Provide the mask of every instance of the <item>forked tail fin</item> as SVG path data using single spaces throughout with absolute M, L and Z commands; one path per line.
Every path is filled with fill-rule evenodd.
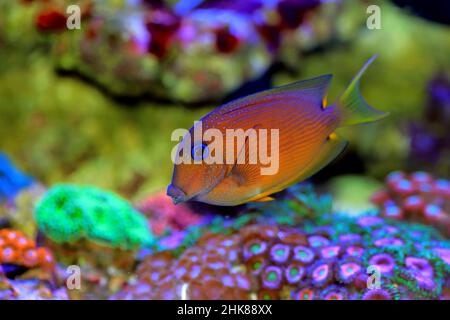
M 360 90 L 360 80 L 363 74 L 370 64 L 376 57 L 376 55 L 367 61 L 355 76 L 338 100 L 336 104 L 341 116 L 341 126 L 348 126 L 362 123 L 371 122 L 387 117 L 388 113 L 376 110 L 369 105 L 367 103 L 361 95 Z

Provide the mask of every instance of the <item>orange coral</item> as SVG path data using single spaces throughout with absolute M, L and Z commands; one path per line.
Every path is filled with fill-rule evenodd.
M 29 268 L 34 268 L 53 269 L 54 265 L 54 259 L 52 253 L 46 248 L 40 247 L 36 247 L 36 243 L 32 240 L 26 237 L 22 232 L 11 229 L 0 229 L 0 264 L 11 264 L 22 265 Z

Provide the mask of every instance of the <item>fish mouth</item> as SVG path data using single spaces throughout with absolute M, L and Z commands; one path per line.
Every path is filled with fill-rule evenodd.
M 170 184 L 167 189 L 167 195 L 171 197 L 174 204 L 176 205 L 182 202 L 189 200 L 185 192 L 178 187 L 172 184 Z

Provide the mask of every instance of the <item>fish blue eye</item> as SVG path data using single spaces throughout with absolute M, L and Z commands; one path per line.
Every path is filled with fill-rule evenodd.
M 199 143 L 193 147 L 192 150 L 192 156 L 195 161 L 200 161 L 206 158 L 209 154 L 209 149 L 206 144 L 203 143 Z

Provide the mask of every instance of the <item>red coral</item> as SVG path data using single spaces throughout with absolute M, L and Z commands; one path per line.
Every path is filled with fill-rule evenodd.
M 35 24 L 39 31 L 44 32 L 57 32 L 66 29 L 66 24 L 67 18 L 65 14 L 62 10 L 55 8 L 50 8 L 44 10 L 40 12 L 36 18 Z
M 280 26 L 281 29 L 288 29 L 292 30 L 297 28 L 304 21 L 307 14 L 320 5 L 320 1 L 316 0 L 306 0 L 302 1 L 290 0 L 282 0 L 277 5 L 277 11 L 281 19 Z
M 178 30 L 181 25 L 181 19 L 169 10 L 164 9 L 150 10 L 146 18 L 146 26 L 151 36 L 151 39 L 149 48 L 149 52 L 153 54 L 159 58 L 164 58 L 168 52 L 171 44 L 172 44 L 174 36 Z
M 386 188 L 377 192 L 372 196 L 371 201 L 380 208 L 383 217 L 399 220 L 405 219 L 429 224 L 435 226 L 448 236 L 450 236 L 450 181 L 442 179 L 435 179 L 432 175 L 425 172 L 416 172 L 409 174 L 402 172 L 394 172 L 385 177 Z
M 136 284 L 130 286 L 115 298 L 150 299 L 178 299 L 183 298 L 207 300 L 228 299 L 249 299 L 250 280 L 242 270 L 233 269 L 233 264 L 237 258 L 237 245 L 234 241 L 237 237 L 211 236 L 203 237 L 197 246 L 188 249 L 176 260 L 168 251 L 150 256 L 143 261 L 137 270 L 138 280 Z
M 219 52 L 228 54 L 234 52 L 238 49 L 240 42 L 238 37 L 232 33 L 228 27 L 222 27 L 224 28 L 217 29 L 215 32 L 216 39 L 215 44 L 216 48 Z
M 273 25 L 266 23 L 260 23 L 256 25 L 256 28 L 258 32 L 261 37 L 266 43 L 269 50 L 274 52 L 275 51 L 280 47 L 281 43 L 281 30 L 279 26 L 277 25 Z

